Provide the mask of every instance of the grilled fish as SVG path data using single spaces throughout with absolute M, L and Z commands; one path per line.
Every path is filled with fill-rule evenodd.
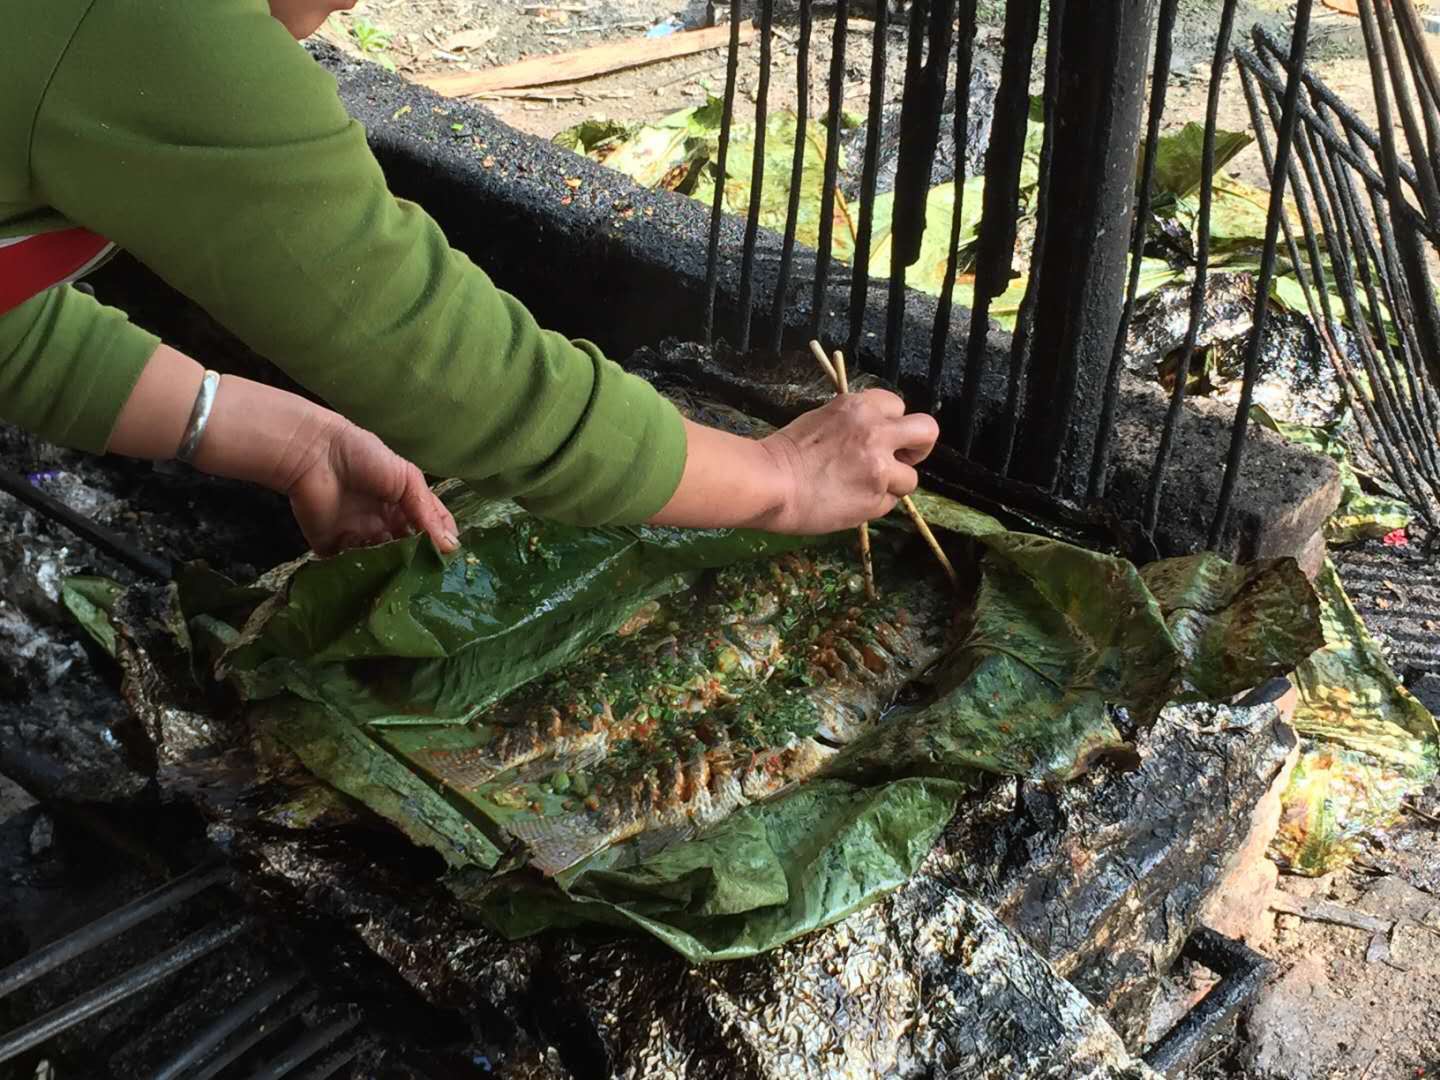
M 636 727 L 589 770 L 591 794 L 584 808 L 558 814 L 519 814 L 506 829 L 529 848 L 532 865 L 552 875 L 611 845 L 637 838 L 636 856 L 690 836 L 748 804 L 769 798 L 817 773 L 836 750 L 881 716 L 902 686 L 935 660 L 943 649 L 946 614 L 943 590 L 919 587 L 891 604 L 844 608 L 815 636 L 799 644 L 791 670 L 721 705 L 700 712 L 663 716 L 660 723 Z

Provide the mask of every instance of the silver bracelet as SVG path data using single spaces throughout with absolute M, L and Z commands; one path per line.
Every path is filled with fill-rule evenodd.
M 201 386 L 194 403 L 176 458 L 187 464 L 191 463 L 197 451 L 209 420 L 220 381 L 219 373 L 206 369 Z

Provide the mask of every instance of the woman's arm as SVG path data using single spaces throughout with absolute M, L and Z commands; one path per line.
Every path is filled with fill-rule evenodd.
M 458 547 L 454 519 L 428 488 L 419 470 L 387 449 L 378 439 L 324 408 L 294 394 L 238 377 L 224 376 L 192 464 L 203 472 L 256 484 L 286 495 L 309 544 L 320 554 L 403 535 L 412 528 L 426 532 L 443 552 Z M 107 448 L 121 455 L 158 460 L 173 457 L 181 444 L 204 373 L 200 363 L 162 344 L 149 360 L 119 414 Z

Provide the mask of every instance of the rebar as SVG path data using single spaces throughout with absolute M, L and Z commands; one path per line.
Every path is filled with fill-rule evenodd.
M 742 251 L 737 339 L 737 348 L 742 353 L 749 350 L 754 297 L 754 267 L 765 174 L 765 148 L 768 119 L 770 71 L 773 40 L 774 0 L 760 0 L 761 10 L 759 73 L 755 101 L 755 127 L 752 139 L 752 163 L 749 198 Z
M 1299 112 L 1299 96 L 1302 80 L 1298 73 L 1303 64 L 1308 37 L 1313 0 L 1297 0 L 1291 47 L 1291 75 L 1287 81 L 1281 122 L 1277 137 L 1274 173 L 1256 291 L 1255 312 L 1246 354 L 1240 399 L 1236 412 L 1225 469 L 1208 540 L 1210 549 L 1217 548 L 1227 524 L 1235 487 L 1244 456 L 1260 356 L 1264 343 L 1268 310 L 1268 298 L 1274 275 L 1281 219 L 1284 213 L 1284 190 Z
M 824 340 L 829 306 L 829 274 L 832 257 L 841 129 L 843 117 L 848 0 L 837 0 L 832 38 L 832 53 L 827 85 L 828 107 L 826 130 L 826 149 L 815 276 L 813 283 L 810 336 L 812 340 Z
M 1001 76 L 994 107 L 995 114 L 986 159 L 986 175 L 975 273 L 972 309 L 955 432 L 954 444 L 967 458 L 972 451 L 981 386 L 987 365 L 989 311 L 992 300 L 1006 289 L 1012 267 L 1017 228 L 1019 185 L 1029 113 L 1029 88 L 1035 44 L 1038 38 L 1040 7 L 1038 3 L 1009 3 L 1006 8 Z
M 165 979 L 252 929 L 255 924 L 253 919 L 247 916 L 212 926 L 196 933 L 148 962 L 138 965 L 82 995 L 73 1002 L 55 1009 L 0 1039 L 0 1063 L 10 1060 L 99 1013 Z
M 1158 18 L 1147 127 L 1130 252 L 1130 265 L 1124 304 L 1106 376 L 1102 409 L 1087 488 L 1087 502 L 1095 503 L 1105 496 L 1109 453 L 1119 395 L 1120 375 L 1134 313 L 1143 263 L 1143 253 L 1152 216 L 1151 199 L 1172 58 L 1173 38 L 1179 0 L 1162 0 Z
M 212 886 L 230 880 L 233 872 L 223 867 L 201 866 L 38 950 L 0 971 L 0 999 L 77 957 L 116 937 L 147 919 L 171 909 Z
M 872 50 L 866 134 L 861 184 L 858 222 L 852 266 L 851 288 L 849 299 L 849 327 L 845 352 L 859 364 L 861 353 L 860 349 L 869 291 L 869 263 L 871 252 L 885 99 L 886 59 L 888 27 L 884 3 L 878 5 L 872 38 Z
M 940 407 L 940 387 L 947 355 L 962 232 L 968 166 L 967 151 L 970 109 L 969 90 L 972 81 L 974 41 L 978 30 L 977 15 L 977 0 L 960 0 L 957 25 L 955 96 L 953 131 L 956 158 L 953 182 L 952 219 L 946 267 L 932 330 L 927 391 L 927 408 L 937 412 Z
M 707 346 L 714 343 L 715 312 L 718 290 L 720 241 L 722 228 L 729 148 L 732 135 L 739 60 L 741 2 L 734 0 L 730 11 L 726 82 L 722 103 L 722 117 L 715 165 L 714 184 L 707 250 L 706 293 L 702 327 L 702 339 Z
M 771 313 L 772 329 L 770 347 L 771 353 L 779 353 L 782 345 L 789 288 L 796 238 L 807 145 L 809 110 L 809 56 L 813 24 L 812 0 L 800 0 L 800 32 L 797 47 L 796 87 L 797 91 L 796 122 L 788 201 L 780 264 Z
M 1187 328 L 1176 371 L 1174 384 L 1155 460 L 1152 466 L 1142 516 L 1142 529 L 1148 535 L 1153 535 L 1157 524 L 1161 494 L 1186 396 L 1191 363 L 1196 349 L 1208 282 L 1210 235 L 1215 169 L 1216 134 L 1223 79 L 1228 63 L 1237 0 L 1225 0 L 1213 54 L 1202 149 L 1202 173 L 1196 231 L 1196 254 Z

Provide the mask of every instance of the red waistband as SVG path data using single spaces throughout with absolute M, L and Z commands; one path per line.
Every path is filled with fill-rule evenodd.
M 97 266 L 112 251 L 113 245 L 102 237 L 82 228 L 71 228 L 36 235 L 0 240 L 0 316 L 10 311 L 50 288 L 77 279 Z

